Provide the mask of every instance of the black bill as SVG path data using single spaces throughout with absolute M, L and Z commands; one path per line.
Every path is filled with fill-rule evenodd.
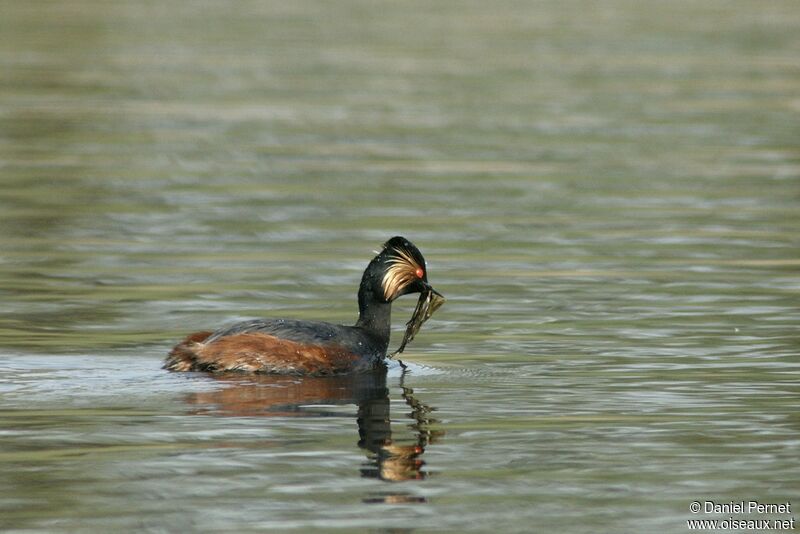
M 408 321 L 404 337 L 402 342 L 398 349 L 389 356 L 392 357 L 402 352 L 408 343 L 412 341 L 422 326 L 445 301 L 444 297 L 431 287 L 427 287 L 426 290 L 421 293 L 415 309 L 410 320 Z

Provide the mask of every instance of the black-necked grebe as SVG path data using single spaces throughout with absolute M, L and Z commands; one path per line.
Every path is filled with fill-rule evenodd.
M 173 371 L 202 371 L 215 372 L 232 371 L 308 375 L 328 375 L 365 370 L 381 365 L 386 356 L 390 335 L 390 321 L 391 303 L 400 296 L 411 293 L 422 293 L 400 349 L 410 340 L 422 324 L 444 300 L 429 284 L 425 260 L 417 247 L 402 237 L 396 236 L 386 242 L 364 271 L 358 294 L 359 316 L 355 326 L 336 325 L 331 323 L 284 319 L 250 320 L 213 332 L 198 332 L 190 335 L 172 349 L 165 362 L 164 368 Z

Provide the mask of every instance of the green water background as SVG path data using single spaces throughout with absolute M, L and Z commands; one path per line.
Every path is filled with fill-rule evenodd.
M 0 495 L 0 527 L 13 531 L 256 531 L 266 529 L 505 531 L 685 531 L 691 500 L 793 502 L 800 507 L 797 446 L 800 441 L 800 12 L 795 1 L 555 2 L 314 2 L 0 2 Z M 336 408 L 337 417 L 230 417 L 194 414 L 187 398 L 220 387 L 209 378 L 168 376 L 158 366 L 169 345 L 186 333 L 263 315 L 354 322 L 357 280 L 373 251 L 395 233 L 412 239 L 428 258 L 431 282 L 449 298 L 406 352 L 415 369 L 404 381 L 436 414 L 427 426 L 443 435 L 424 452 L 426 479 L 394 483 L 362 477 L 354 406 Z M 413 439 L 395 370 L 388 383 L 398 441 Z M 394 345 L 414 303 L 412 297 L 396 305 Z

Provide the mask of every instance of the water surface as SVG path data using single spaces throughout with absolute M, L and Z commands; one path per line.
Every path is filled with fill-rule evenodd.
M 629 2 L 345 2 L 114 3 L 85 1 L 3 4 L 0 12 L 0 528 L 11 531 L 263 531 L 267 530 L 424 531 L 685 532 L 692 500 L 787 502 L 800 506 L 800 335 L 800 149 L 800 12 L 793 1 Z M 448 299 L 404 353 L 411 371 L 324 380 L 225 378 L 163 372 L 159 364 L 172 343 L 188 332 L 255 317 L 312 318 L 345 323 L 355 321 L 357 282 L 374 249 L 395 233 L 413 239 L 429 260 L 430 280 Z M 394 348 L 416 300 L 408 296 L 395 306 Z

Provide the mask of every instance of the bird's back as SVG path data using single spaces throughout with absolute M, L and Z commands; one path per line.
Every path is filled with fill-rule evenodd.
M 359 328 L 322 322 L 285 319 L 258 319 L 240 322 L 212 333 L 200 332 L 191 335 L 174 347 L 167 359 L 165 368 L 176 371 L 237 371 L 294 374 L 328 375 L 371 368 L 385 356 L 386 346 Z

